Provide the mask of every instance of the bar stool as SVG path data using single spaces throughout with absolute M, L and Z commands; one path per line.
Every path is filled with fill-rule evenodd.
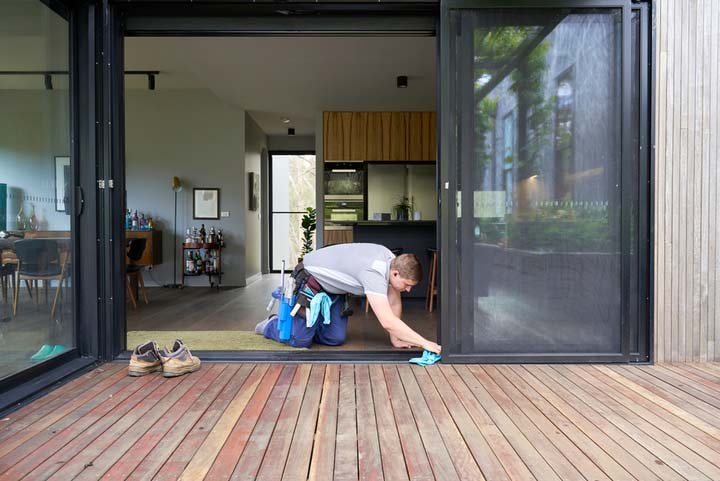
M 401 247 L 397 247 L 395 248 L 391 248 L 390 251 L 396 256 L 401 255 L 404 251 L 405 250 Z M 369 311 L 369 303 L 366 297 L 365 310 L 366 315 Z
M 428 284 L 426 296 L 426 307 L 430 313 L 433 311 L 433 301 L 438 292 L 436 287 L 437 269 L 437 262 L 438 256 L 436 248 L 428 248 L 427 253 L 431 258 L 428 276 Z

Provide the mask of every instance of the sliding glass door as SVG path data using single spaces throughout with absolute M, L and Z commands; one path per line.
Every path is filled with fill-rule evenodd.
M 646 356 L 645 337 L 639 338 L 640 292 L 647 287 L 640 274 L 646 248 L 640 236 L 645 234 L 641 178 L 647 158 L 640 155 L 640 108 L 639 41 L 641 10 L 633 11 L 630 2 L 585 2 L 585 8 L 566 8 L 557 2 L 546 8 L 473 8 L 473 2 L 447 1 L 442 7 L 442 104 L 444 217 L 442 240 L 444 261 L 443 346 L 450 360 L 517 359 L 627 360 Z
M 36 371 L 47 362 L 72 351 L 75 346 L 75 325 L 74 292 L 77 276 L 73 256 L 73 220 L 74 158 L 72 154 L 71 127 L 70 24 L 64 10 L 62 15 L 42 2 L 33 0 L 9 0 L 0 2 L 0 135 L 0 383 L 12 384 L 10 377 L 32 368 Z

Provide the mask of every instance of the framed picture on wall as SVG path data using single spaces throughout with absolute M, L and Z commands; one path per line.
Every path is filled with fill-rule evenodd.
M 220 219 L 219 202 L 219 188 L 193 188 L 193 219 Z
M 254 211 L 258 210 L 259 202 L 259 181 L 260 177 L 258 173 L 250 172 L 248 174 L 248 189 L 249 195 L 248 204 L 249 210 Z
M 69 210 L 66 205 L 69 200 L 69 195 L 72 183 L 72 179 L 70 163 L 70 157 L 66 156 L 56 156 L 54 159 L 55 181 L 55 210 L 59 212 L 68 212 Z

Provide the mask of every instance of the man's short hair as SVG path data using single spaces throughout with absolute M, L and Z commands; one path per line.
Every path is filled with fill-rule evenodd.
M 397 270 L 403 278 L 419 283 L 422 281 L 423 276 L 422 267 L 418 258 L 415 254 L 409 253 L 402 254 L 394 258 L 391 262 L 390 268 L 393 270 Z

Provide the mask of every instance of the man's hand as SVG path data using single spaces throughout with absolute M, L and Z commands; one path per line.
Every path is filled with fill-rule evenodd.
M 433 342 L 429 341 L 424 345 L 421 347 L 426 350 L 432 352 L 439 355 L 441 354 L 441 346 Z

